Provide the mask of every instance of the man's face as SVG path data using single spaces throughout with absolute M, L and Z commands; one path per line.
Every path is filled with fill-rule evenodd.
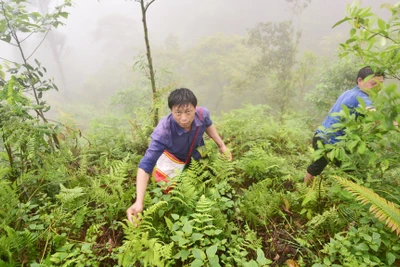
M 360 77 L 358 81 L 358 86 L 359 86 L 361 90 L 367 93 L 372 90 L 379 92 L 381 88 L 384 78 L 383 76 L 375 76 L 371 78 L 367 78 L 363 80 Z
M 174 119 L 178 124 L 180 126 L 186 130 L 188 130 L 187 131 L 191 129 L 192 122 L 194 121 L 196 109 L 192 104 L 188 104 L 188 105 L 177 106 L 173 106 L 171 111 Z

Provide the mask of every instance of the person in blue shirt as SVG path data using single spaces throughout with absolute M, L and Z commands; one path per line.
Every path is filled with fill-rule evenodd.
M 344 129 L 339 129 L 334 127 L 334 124 L 340 121 L 340 116 L 332 116 L 332 113 L 336 113 L 342 110 L 343 105 L 349 108 L 350 112 L 355 112 L 355 109 L 360 106 L 359 99 L 362 99 L 365 103 L 367 109 L 371 110 L 375 109 L 369 95 L 371 90 L 379 91 L 384 79 L 384 74 L 381 72 L 375 72 L 369 65 L 359 70 L 356 81 L 357 86 L 352 89 L 345 92 L 339 97 L 329 112 L 321 127 L 316 132 L 313 138 L 312 143 L 314 149 L 318 150 L 318 141 L 320 141 L 324 144 L 334 144 L 339 141 L 336 137 L 344 135 Z M 320 175 L 323 170 L 327 165 L 328 163 L 327 157 L 323 156 L 315 161 L 308 166 L 306 174 L 304 178 L 304 182 L 307 183 L 311 182 L 315 176 Z
M 150 176 L 159 158 L 166 152 L 177 161 L 185 162 L 189 158 L 193 158 L 199 160 L 201 157 L 199 150 L 190 148 L 197 148 L 204 145 L 203 136 L 205 132 L 218 146 L 220 153 L 227 154 L 230 160 L 232 156 L 212 123 L 209 110 L 203 107 L 197 107 L 197 99 L 191 90 L 184 88 L 180 88 L 171 92 L 168 98 L 168 105 L 171 110 L 170 114 L 161 119 L 151 135 L 151 141 L 147 150 L 144 156 L 139 163 L 136 180 L 136 201 L 126 210 L 128 221 L 133 222 L 132 216 L 135 216 L 143 211 L 145 193 Z

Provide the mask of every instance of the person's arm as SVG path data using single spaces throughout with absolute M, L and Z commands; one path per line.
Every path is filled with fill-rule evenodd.
M 166 139 L 162 133 L 163 127 L 158 126 L 151 135 L 152 139 L 146 152 L 144 156 L 141 160 L 139 164 L 136 179 L 136 199 L 134 203 L 126 210 L 127 217 L 129 221 L 133 223 L 133 216 L 137 217 L 137 214 L 142 212 L 144 208 L 144 198 L 150 175 L 158 159 L 163 152 L 165 148 L 165 144 L 159 140 L 165 140 Z
M 149 173 L 145 172 L 143 169 L 139 168 L 137 173 L 136 182 L 136 201 L 126 210 L 128 220 L 133 224 L 133 220 L 132 215 L 136 217 L 139 212 L 140 214 L 143 210 L 144 204 L 144 198 L 148 182 L 150 176 Z
M 209 125 L 211 126 L 207 127 L 205 131 L 210 138 L 212 138 L 217 145 L 221 154 L 226 154 L 227 156 L 230 160 L 232 159 L 232 155 L 228 148 L 225 145 L 223 141 L 217 132 L 217 131 L 214 125 Z

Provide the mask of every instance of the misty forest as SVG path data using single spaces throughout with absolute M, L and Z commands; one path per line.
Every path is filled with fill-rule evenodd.
M 0 266 L 192 266 L 287 266 L 291 267 L 306 266 L 400 266 L 400 131 L 397 125 L 400 119 L 400 1 L 261 0 L 247 1 L 124 0 L 0 0 Z M 144 209 L 132 223 L 128 221 L 126 210 L 136 199 L 136 175 L 139 164 L 151 140 L 150 135 L 160 119 L 169 114 L 167 99 L 170 92 L 181 87 L 192 89 L 200 105 L 210 110 L 212 121 L 232 155 L 232 159 L 220 153 L 212 139 L 205 135 L 206 156 L 198 161 L 193 160 L 186 170 L 174 178 L 175 187 L 166 195 L 163 185 L 150 178 L 144 200 Z M 339 96 L 356 85 L 357 71 L 366 65 L 385 71 L 385 79 L 379 93 L 370 95 L 376 109 L 373 113 L 363 105 L 357 108 L 357 116 L 345 108 L 337 115 L 346 134 L 334 145 L 327 144 L 314 151 L 311 139 Z M 307 165 L 324 154 L 331 164 L 309 184 L 304 182 Z

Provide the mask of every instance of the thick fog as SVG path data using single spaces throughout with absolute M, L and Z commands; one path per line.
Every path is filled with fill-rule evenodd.
M 73 7 L 68 9 L 69 17 L 64 21 L 66 25 L 51 32 L 32 58 L 36 58 L 47 67 L 49 75 L 53 77 L 60 90 L 58 94 L 50 94 L 50 100 L 59 108 L 78 99 L 84 99 L 85 104 L 98 103 L 106 106 L 109 97 L 117 91 L 128 87 L 133 80 L 125 73 L 133 72 L 132 66 L 138 59 L 137 55 L 145 55 L 145 49 L 140 4 L 134 1 L 114 0 L 80 0 L 74 2 Z M 344 24 L 332 29 L 333 25 L 345 16 L 346 6 L 354 1 L 338 0 L 325 0 L 297 1 L 309 4 L 303 9 L 295 9 L 293 1 L 275 0 L 204 0 L 200 1 L 180 0 L 156 0 L 148 9 L 147 18 L 151 47 L 157 48 L 162 46 L 171 39 L 179 44 L 179 50 L 193 46 L 203 38 L 217 34 L 246 36 L 248 30 L 263 22 L 292 20 L 295 28 L 302 32 L 298 50 L 312 52 L 318 57 L 334 57 L 339 43 L 348 37 L 349 26 Z M 0 48 L 0 57 L 18 61 L 18 52 L 3 43 Z M 362 5 L 372 7 L 374 13 L 385 16 L 385 11 L 379 8 L 381 4 L 394 1 L 362 0 Z M 44 36 L 37 36 L 31 38 L 25 46 L 26 50 L 32 51 Z M 50 1 L 48 8 L 50 9 L 62 1 Z M 189 85 L 196 86 L 195 82 Z

